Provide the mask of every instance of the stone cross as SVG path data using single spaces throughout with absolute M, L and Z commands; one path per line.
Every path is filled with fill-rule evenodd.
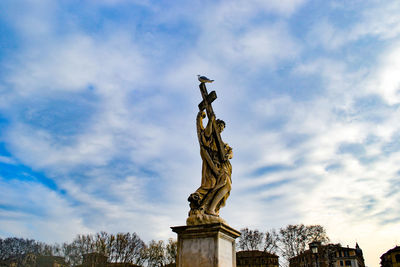
M 207 89 L 205 85 L 206 84 L 202 82 L 199 86 L 201 94 L 202 94 L 203 101 L 198 105 L 200 111 L 201 110 L 206 110 L 207 116 L 209 120 L 214 116 L 214 119 L 215 115 L 211 104 L 217 97 L 216 93 L 217 92 L 213 91 L 209 94 L 208 95 Z M 219 155 L 221 162 L 225 162 L 225 151 L 224 144 L 222 141 L 220 134 L 217 130 L 217 124 L 215 119 L 211 122 L 213 123 L 213 133 L 219 153 Z

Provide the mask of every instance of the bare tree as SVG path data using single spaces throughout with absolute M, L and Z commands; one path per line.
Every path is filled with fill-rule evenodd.
M 96 233 L 94 239 L 94 243 L 95 250 L 96 252 L 108 257 L 109 257 L 111 248 L 111 245 L 113 241 L 112 235 L 111 235 L 106 232 L 103 231 Z
M 298 255 L 305 250 L 307 243 L 307 228 L 302 224 L 300 225 L 289 225 L 284 228 L 280 228 L 280 237 L 279 241 L 282 252 L 282 256 L 287 260 L 293 257 Z
M 37 242 L 38 250 L 37 249 L 37 254 L 45 256 L 53 256 L 53 254 L 54 246 L 52 245 L 47 244 L 43 242 Z
M 238 246 L 239 250 L 261 250 L 263 241 L 264 234 L 258 230 L 249 230 L 248 228 L 245 228 L 241 229 L 241 235 L 239 238 Z
M 300 254 L 308 248 L 308 244 L 314 241 L 318 241 L 322 243 L 327 243 L 329 240 L 324 227 L 320 225 L 310 225 L 298 224 L 296 225 L 288 225 L 279 229 L 279 231 L 272 229 L 264 233 L 258 230 L 250 230 L 247 228 L 241 229 L 241 235 L 238 244 L 238 250 L 259 250 L 280 255 L 282 260 L 282 265 L 288 265 L 289 259 Z
M 61 246 L 61 256 L 65 257 L 65 261 L 71 266 L 73 266 L 78 265 L 82 263 L 82 255 L 78 249 L 78 248 L 74 242 L 70 243 L 71 244 L 64 242 Z
M 65 252 L 65 257 L 67 261 L 74 265 L 82 264 L 83 255 L 94 252 L 95 246 L 93 241 L 94 239 L 92 235 L 88 234 L 89 235 L 77 235 L 77 236 L 70 244 L 66 244 L 63 248 Z
M 161 267 L 165 265 L 167 260 L 166 259 L 165 246 L 164 241 L 161 240 L 157 242 L 155 240 L 151 240 L 146 250 L 146 258 L 147 266 L 150 267 Z
M 94 252 L 106 256 L 109 262 L 132 263 L 139 265 L 145 264 L 149 267 L 161 267 L 175 262 L 177 254 L 177 242 L 171 239 L 166 243 L 163 241 L 151 241 L 147 247 L 136 233 L 131 234 L 127 233 L 109 234 L 105 232 L 100 232 L 94 235 L 89 234 L 85 235 L 79 235 L 74 239 L 72 243 L 67 243 L 51 245 L 33 240 L 18 238 L 12 238 L 0 239 L 0 260 L 6 260 L 11 258 L 20 263 L 27 259 L 26 255 L 53 255 L 65 257 L 66 262 L 71 266 L 82 264 L 83 255 Z M 290 258 L 298 255 L 308 248 L 308 244 L 315 240 L 326 244 L 329 240 L 324 227 L 320 225 L 309 225 L 299 224 L 297 225 L 291 225 L 281 228 L 277 231 L 273 229 L 264 233 L 258 230 L 249 230 L 247 227 L 241 230 L 242 235 L 239 239 L 238 246 L 238 250 L 261 250 L 266 252 L 279 254 L 283 259 L 283 265 L 287 264 Z
M 313 241 L 319 241 L 325 243 L 329 241 L 329 239 L 323 226 L 319 225 L 313 225 L 305 226 L 303 223 L 298 225 L 289 225 L 284 228 L 280 228 L 279 233 L 279 245 L 283 258 L 287 260 L 298 255 L 306 250 L 309 243 Z
M 63 257 L 64 256 L 63 252 L 63 248 L 61 244 L 56 243 L 52 245 L 51 244 L 51 249 L 53 257 L 54 256 L 59 256 Z
M 21 259 L 27 254 L 31 253 L 34 254 L 38 254 L 40 251 L 40 247 L 39 243 L 32 239 L 27 239 L 12 237 L 13 238 L 0 239 L 0 260 L 5 260 L 10 258 Z
M 111 262 L 121 262 L 126 263 L 127 257 L 126 249 L 128 245 L 128 241 L 127 234 L 119 233 L 118 233 L 115 238 L 114 242 L 112 244 L 112 252 L 109 258 Z
M 278 248 L 279 236 L 275 229 L 273 229 L 271 230 L 266 232 L 264 235 L 263 249 L 265 252 L 272 253 L 276 253 Z
M 177 252 L 177 241 L 170 238 L 168 241 L 168 243 L 166 246 L 166 262 L 167 264 L 171 264 L 176 262 Z
M 276 253 L 278 246 L 279 236 L 275 229 L 269 230 L 271 231 L 262 232 L 258 230 L 250 230 L 247 228 L 242 228 L 241 231 L 241 235 L 238 242 L 238 250 L 259 250 L 264 251 L 270 253 Z
M 143 260 L 142 255 L 142 251 L 145 247 L 144 243 L 139 237 L 136 233 L 131 234 L 129 233 L 118 233 L 113 239 L 111 253 L 110 258 L 109 256 L 111 262 L 131 263 L 140 264 Z
M 6 260 L 11 258 L 19 262 L 25 259 L 28 254 L 51 256 L 54 255 L 64 257 L 67 263 L 71 266 L 82 264 L 83 255 L 90 253 L 98 253 L 107 257 L 109 262 L 132 263 L 140 265 L 145 261 L 145 244 L 136 233 L 119 233 L 115 235 L 104 232 L 99 232 L 94 235 L 90 234 L 83 235 L 79 235 L 70 243 L 57 244 L 51 245 L 33 240 L 18 238 L 12 238 L 0 239 L 0 260 Z M 173 248 L 172 243 L 168 243 L 169 249 L 173 254 Z
M 314 241 L 318 241 L 322 243 L 327 243 L 330 241 L 328 236 L 324 227 L 320 225 L 309 225 L 307 226 L 306 227 L 308 232 L 307 234 L 308 238 L 308 242 L 310 243 Z
M 85 235 L 78 235 L 74 240 L 72 243 L 76 248 L 80 254 L 81 255 L 87 254 L 90 253 L 95 252 L 95 246 L 94 239 L 93 235 L 89 234 Z

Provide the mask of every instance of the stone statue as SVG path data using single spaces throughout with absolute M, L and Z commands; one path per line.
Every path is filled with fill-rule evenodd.
M 192 225 L 214 223 L 220 222 L 225 223 L 223 219 L 219 217 L 219 209 L 224 206 L 227 199 L 230 193 L 232 181 L 231 180 L 232 167 L 229 160 L 233 157 L 232 148 L 226 143 L 222 142 L 220 135 L 225 127 L 225 122 L 216 118 L 212 108 L 211 103 L 217 98 L 214 90 L 209 95 L 204 83 L 202 80 L 199 87 L 203 97 L 203 101 L 199 105 L 199 111 L 196 119 L 198 139 L 200 147 L 200 153 L 202 160 L 202 175 L 201 186 L 193 193 L 189 197 L 190 207 L 189 216 L 187 220 L 187 225 Z M 203 124 L 203 120 L 207 115 L 208 122 L 205 128 Z

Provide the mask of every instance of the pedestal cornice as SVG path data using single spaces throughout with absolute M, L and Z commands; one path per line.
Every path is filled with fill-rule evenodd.
M 225 224 L 221 223 L 216 223 L 212 224 L 205 224 L 197 225 L 183 226 L 179 226 L 171 227 L 172 231 L 178 234 L 178 235 L 182 235 L 187 236 L 185 235 L 200 234 L 205 235 L 209 234 L 211 235 L 216 233 L 217 232 L 221 232 L 228 235 L 235 239 L 241 235 L 241 233 L 233 228 Z

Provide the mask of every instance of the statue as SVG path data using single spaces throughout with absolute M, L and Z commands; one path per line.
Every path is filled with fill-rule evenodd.
M 219 217 L 219 209 L 224 206 L 230 193 L 232 181 L 231 182 L 232 167 L 229 160 L 233 157 L 232 148 L 226 143 L 222 142 L 220 135 L 225 127 L 225 122 L 216 118 L 212 108 L 211 104 L 217 97 L 214 90 L 208 95 L 205 83 L 212 81 L 202 75 L 199 79 L 201 83 L 199 85 L 203 100 L 199 105 L 199 110 L 196 120 L 198 139 L 200 147 L 200 153 L 202 160 L 202 175 L 201 186 L 193 193 L 189 197 L 190 207 L 189 216 L 187 220 L 187 225 L 192 225 L 214 223 L 220 222 L 225 223 L 223 219 Z M 207 116 L 208 120 L 206 127 L 203 124 L 203 119 Z

